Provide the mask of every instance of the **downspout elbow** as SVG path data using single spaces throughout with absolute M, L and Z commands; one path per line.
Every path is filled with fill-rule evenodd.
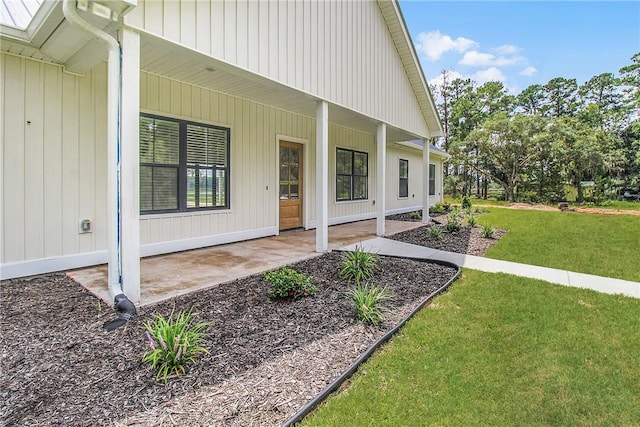
M 62 8 L 63 10 L 63 14 L 69 22 L 80 27 L 84 30 L 89 33 L 95 38 L 105 43 L 108 47 L 110 51 L 113 50 L 119 53 L 120 46 L 115 38 L 97 28 L 88 22 L 81 18 L 76 9 L 77 5 L 77 0 L 63 0 Z

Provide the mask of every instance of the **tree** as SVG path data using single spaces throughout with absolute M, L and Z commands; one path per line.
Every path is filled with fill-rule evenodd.
M 516 99 L 517 106 L 521 108 L 526 115 L 537 115 L 541 112 L 545 98 L 545 94 L 542 86 L 537 84 L 528 87 L 519 94 Z
M 611 147 L 611 143 L 606 132 L 594 129 L 587 123 L 577 118 L 571 117 L 563 117 L 554 121 L 550 129 L 556 144 L 556 148 L 564 166 L 564 175 L 567 182 L 574 186 L 577 192 L 577 202 L 582 203 L 584 199 L 582 181 L 593 179 L 613 165 L 607 163 L 607 153 Z
M 556 118 L 564 116 L 575 116 L 579 105 L 577 92 L 578 88 L 576 79 L 567 79 L 559 77 L 551 80 L 543 87 L 545 98 L 541 111 L 542 115 Z
M 506 113 L 500 113 L 488 118 L 481 127 L 470 133 L 467 138 L 468 143 L 475 143 L 480 147 L 481 161 L 471 165 L 478 171 L 504 188 L 507 201 L 514 201 L 517 187 L 522 180 L 528 167 L 540 156 L 541 150 L 540 145 L 548 143 L 549 139 L 545 133 L 549 120 L 538 116 L 528 116 L 517 113 L 512 119 Z
M 617 78 L 611 73 L 604 73 L 592 78 L 579 87 L 578 92 L 585 107 L 581 113 L 583 119 L 589 121 L 595 127 L 601 129 L 607 128 L 612 130 L 621 129 L 625 120 L 628 116 L 628 109 L 625 108 L 624 95 L 621 89 L 621 80 Z
M 621 82 L 629 88 L 626 91 L 629 104 L 637 109 L 638 116 L 640 116 L 640 51 L 632 56 L 632 64 L 623 67 L 619 70 Z

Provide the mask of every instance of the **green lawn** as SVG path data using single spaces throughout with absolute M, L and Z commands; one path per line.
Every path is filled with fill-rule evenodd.
M 543 282 L 506 275 L 465 271 L 462 279 L 457 281 L 448 293 L 439 297 L 407 324 L 397 336 L 364 365 L 350 381 L 347 389 L 331 398 L 305 420 L 305 426 L 513 426 L 536 425 L 573 426 L 637 426 L 640 422 L 640 335 L 638 331 L 640 315 L 640 300 L 597 293 L 593 291 L 556 286 Z
M 478 216 L 478 223 L 484 225 L 489 224 L 495 227 L 510 230 L 507 234 L 485 254 L 487 257 L 568 270 L 635 281 L 640 281 L 640 217 L 631 215 L 606 215 L 493 208 L 488 208 L 488 212 Z

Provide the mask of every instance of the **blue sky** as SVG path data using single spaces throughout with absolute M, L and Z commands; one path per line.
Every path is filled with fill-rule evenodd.
M 631 63 L 631 56 L 640 50 L 640 1 L 462 1 L 400 0 L 400 6 L 426 75 L 431 83 L 435 83 L 443 69 L 452 70 L 454 77 L 470 77 L 479 84 L 492 80 L 500 80 L 515 95 L 531 84 L 545 84 L 554 77 L 575 78 L 580 85 L 599 73 L 611 72 L 617 75 L 620 68 Z

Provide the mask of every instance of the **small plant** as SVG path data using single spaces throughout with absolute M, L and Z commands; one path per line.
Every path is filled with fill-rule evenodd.
M 435 225 L 431 225 L 429 228 L 429 236 L 430 238 L 435 240 L 439 240 L 442 238 L 442 234 L 440 228 Z
M 476 223 L 476 217 L 472 214 L 468 216 L 467 219 L 466 219 L 469 226 L 474 227 Z
M 483 237 L 488 238 L 493 238 L 494 232 L 494 228 L 490 225 L 484 225 L 482 228 L 482 233 Z
M 144 326 L 151 350 L 146 352 L 143 356 L 143 362 L 151 362 L 152 368 L 157 370 L 156 381 L 163 379 L 166 384 L 169 376 L 174 374 L 178 376 L 185 371 L 185 365 L 190 362 L 195 362 L 196 354 L 209 352 L 201 344 L 204 339 L 204 332 L 209 325 L 206 321 L 194 324 L 192 308 L 187 312 L 181 310 L 175 317 L 173 309 L 168 319 L 158 314 L 154 320 L 147 322 Z
M 435 214 L 444 214 L 446 210 L 444 205 L 440 201 L 430 208 L 430 213 Z
M 422 213 L 419 211 L 412 211 L 409 216 L 410 216 L 410 219 L 415 220 L 421 220 L 422 218 Z
M 355 251 L 345 253 L 341 263 L 341 269 L 339 274 L 342 279 L 349 280 L 354 280 L 359 284 L 364 280 L 368 280 L 372 278 L 375 271 L 378 267 L 378 256 L 373 253 L 365 252 L 362 246 L 356 246 Z
M 462 199 L 462 209 L 470 209 L 471 207 L 472 206 L 470 197 L 466 196 L 465 195 Z
M 453 214 L 449 214 L 447 224 L 446 222 L 445 228 L 447 231 L 451 233 L 461 231 L 459 230 L 463 227 L 457 215 L 452 213 Z
M 355 288 L 350 291 L 350 296 L 352 297 L 358 318 L 365 323 L 376 325 L 380 322 L 384 314 L 382 304 L 382 302 L 388 298 L 388 292 L 384 289 L 379 288 L 375 285 L 364 285 L 358 284 Z
M 271 284 L 268 294 L 271 298 L 293 298 L 311 296 L 317 294 L 317 287 L 312 284 L 311 277 L 302 274 L 288 267 L 284 266 L 276 270 L 265 273 L 265 280 Z

